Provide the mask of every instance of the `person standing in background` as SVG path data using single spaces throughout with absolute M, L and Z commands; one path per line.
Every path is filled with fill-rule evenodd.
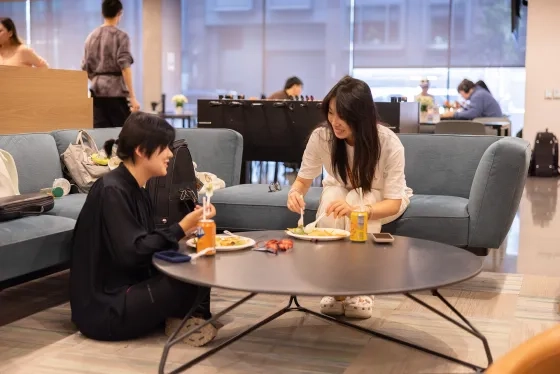
M 283 90 L 275 92 L 268 97 L 268 99 L 275 100 L 288 100 L 291 96 L 295 97 L 299 97 L 301 95 L 303 87 L 303 83 L 301 79 L 295 76 L 287 79 Z
M 30 47 L 24 45 L 18 36 L 16 26 L 11 18 L 0 18 L 0 65 L 28 67 L 43 67 L 48 68 L 47 62 L 33 51 Z
M 134 61 L 130 49 L 130 40 L 128 34 L 117 27 L 123 13 L 123 7 L 120 0 L 102 0 L 102 14 L 105 22 L 89 34 L 85 42 L 84 56 L 82 62 L 82 70 L 86 71 L 91 82 L 90 90 L 92 94 L 94 106 L 94 128 L 121 127 L 130 114 L 140 109 L 132 83 L 132 73 L 131 66 Z

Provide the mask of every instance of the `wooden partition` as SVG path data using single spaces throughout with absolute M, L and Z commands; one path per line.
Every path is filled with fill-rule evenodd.
M 23 67 L 0 66 L 0 134 L 6 134 L 36 132 L 49 132 L 56 129 L 93 128 L 93 104 L 92 99 L 88 98 L 88 79 L 86 73 L 82 71 L 61 70 Z

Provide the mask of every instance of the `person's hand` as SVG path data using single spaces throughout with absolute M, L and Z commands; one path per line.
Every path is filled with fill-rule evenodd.
M 131 112 L 135 112 L 140 110 L 140 104 L 136 99 L 135 97 L 130 97 L 129 102 L 130 100 L 130 108 Z
M 288 197 L 287 206 L 290 211 L 300 214 L 302 209 L 305 209 L 305 204 L 303 196 L 297 191 L 293 191 L 288 194 Z
M 185 233 L 192 231 L 196 226 L 201 219 L 203 219 L 204 214 L 202 206 L 196 206 L 194 210 L 190 213 L 185 216 L 179 223 L 181 227 Z M 212 204 L 208 204 L 206 212 L 206 218 L 209 219 L 213 218 L 216 214 L 216 209 Z
M 334 218 L 349 217 L 351 212 L 357 208 L 351 206 L 344 200 L 336 200 L 338 201 L 334 201 L 327 207 L 326 214 L 329 217 L 332 213 Z

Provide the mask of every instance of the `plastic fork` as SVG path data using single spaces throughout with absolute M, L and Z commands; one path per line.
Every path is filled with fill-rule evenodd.
M 309 224 L 304 227 L 304 232 L 307 234 L 311 233 L 314 229 L 315 230 L 317 223 L 327 214 L 323 213 L 315 220 L 315 221 Z
M 304 216 L 304 211 L 305 210 L 301 209 L 301 213 L 300 217 L 298 221 L 298 227 L 303 227 L 304 225 L 304 219 L 303 214 Z

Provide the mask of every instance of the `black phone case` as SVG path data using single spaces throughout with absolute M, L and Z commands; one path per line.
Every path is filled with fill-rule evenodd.
M 192 259 L 189 255 L 183 254 L 179 252 L 171 250 L 167 251 L 164 251 L 155 253 L 155 257 L 164 261 L 172 263 L 179 263 L 188 262 Z

